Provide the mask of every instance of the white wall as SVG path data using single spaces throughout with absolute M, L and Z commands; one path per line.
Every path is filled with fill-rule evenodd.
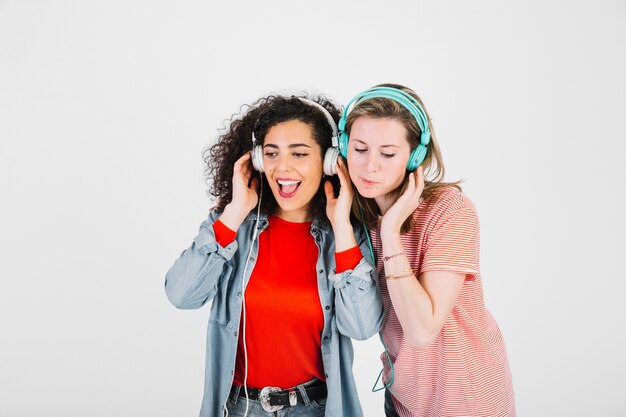
M 174 309 L 163 294 L 163 277 L 169 266 L 192 239 L 209 206 L 203 181 L 201 152 L 238 106 L 274 90 L 324 91 L 342 104 L 361 89 L 382 82 L 402 82 L 419 92 L 427 104 L 442 144 L 450 179 L 466 178 L 465 190 L 478 207 L 482 225 L 482 266 L 487 303 L 506 337 L 520 416 L 626 416 L 624 395 L 626 316 L 622 307 L 626 275 L 619 263 L 624 247 L 626 225 L 623 216 L 626 92 L 626 4 L 623 0 L 502 2 L 498 1 L 210 2 L 206 1 L 68 1 L 0 0 L 0 416 L 196 416 L 201 400 L 207 308 L 189 312 Z M 379 343 L 376 339 L 356 344 L 355 371 L 367 417 L 382 415 L 382 394 L 368 392 L 379 370 Z

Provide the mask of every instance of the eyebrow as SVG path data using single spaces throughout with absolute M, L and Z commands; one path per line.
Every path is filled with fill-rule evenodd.
M 304 147 L 311 148 L 311 146 L 307 144 L 303 143 L 295 143 L 297 144 L 292 144 L 288 145 L 289 150 L 290 149 L 300 147 Z M 278 145 L 272 144 L 265 144 L 264 147 L 269 147 L 277 149 L 279 149 Z
M 383 148 L 387 147 L 400 148 L 400 146 L 391 144 L 385 144 L 387 145 L 382 145 L 379 147 Z M 357 139 L 352 139 L 352 138 L 349 140 L 354 140 L 355 142 L 359 142 L 364 145 L 369 146 L 369 144 L 361 140 Z

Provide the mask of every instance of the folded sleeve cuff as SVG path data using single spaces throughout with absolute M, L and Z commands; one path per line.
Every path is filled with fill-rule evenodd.
M 358 246 L 355 246 L 351 248 L 344 251 L 338 252 L 335 253 L 336 273 L 341 273 L 348 270 L 354 269 L 358 264 L 363 256 L 362 255 Z
M 213 228 L 216 240 L 224 249 L 235 240 L 236 232 L 232 230 L 225 225 L 218 219 L 213 223 Z

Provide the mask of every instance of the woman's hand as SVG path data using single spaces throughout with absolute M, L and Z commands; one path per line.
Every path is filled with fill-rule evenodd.
M 258 201 L 257 189 L 259 184 L 259 177 L 252 178 L 253 172 L 253 168 L 251 162 L 251 154 L 247 152 L 235 162 L 233 171 L 232 186 L 232 199 L 230 203 L 226 205 L 220 219 L 224 224 L 232 230 L 236 231 L 252 209 L 257 205 Z
M 337 173 L 340 184 L 340 188 L 338 197 L 335 197 L 332 185 L 328 180 L 325 182 L 324 187 L 327 203 L 326 208 L 326 213 L 328 218 L 333 225 L 337 224 L 348 223 L 350 222 L 350 212 L 354 194 L 345 162 L 344 163 L 341 157 L 338 160 L 338 166 Z
M 335 236 L 335 244 L 337 252 L 349 249 L 356 246 L 356 242 L 353 229 L 350 220 L 350 212 L 353 199 L 354 193 L 345 161 L 339 156 L 337 173 L 340 184 L 339 196 L 335 198 L 333 187 L 330 181 L 326 181 L 324 185 L 325 194 L 327 199 L 326 212 L 327 216 L 331 223 Z
M 424 180 L 423 169 L 420 165 L 414 173 L 409 174 L 407 186 L 405 190 L 398 200 L 390 207 L 384 215 L 381 222 L 381 236 L 392 234 L 400 234 L 401 227 L 404 222 L 413 212 L 418 206 L 420 202 L 420 198 L 424 188 Z

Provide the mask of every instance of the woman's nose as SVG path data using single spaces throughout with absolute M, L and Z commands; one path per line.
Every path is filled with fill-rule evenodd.
M 278 158 L 277 165 L 277 169 L 281 170 L 282 171 L 288 171 L 290 170 L 292 166 L 291 161 L 288 155 L 281 154 Z
M 374 172 L 378 170 L 379 166 L 379 162 L 377 157 L 374 153 L 370 153 L 367 158 L 367 161 L 366 168 L 368 172 Z

